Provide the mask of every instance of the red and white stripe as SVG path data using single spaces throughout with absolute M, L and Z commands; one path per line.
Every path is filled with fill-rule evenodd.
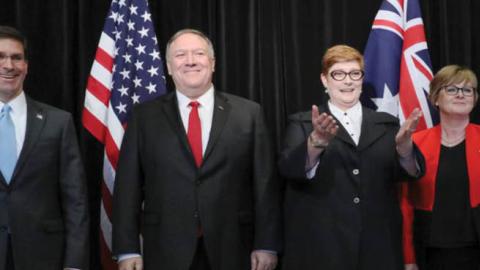
M 110 101 L 113 65 L 115 53 L 115 41 L 106 34 L 102 33 L 90 74 L 88 79 L 82 121 L 85 128 L 97 139 L 105 145 L 103 168 L 103 176 L 101 188 L 100 237 L 100 250 L 103 269 L 116 269 L 116 265 L 112 258 L 111 249 L 111 245 L 112 241 L 111 237 L 112 233 L 111 216 L 112 212 L 112 198 L 115 174 L 121 144 L 125 129 L 113 111 Z

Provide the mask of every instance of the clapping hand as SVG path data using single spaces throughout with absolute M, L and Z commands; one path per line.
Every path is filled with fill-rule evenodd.
M 402 157 L 408 157 L 412 153 L 413 149 L 413 144 L 411 138 L 412 133 L 416 130 L 419 121 L 422 116 L 422 112 L 419 108 L 415 108 L 409 116 L 404 122 L 401 126 L 396 136 L 395 141 L 396 139 L 397 150 L 398 154 Z
M 326 113 L 320 114 L 317 106 L 313 104 L 312 109 L 312 122 L 313 130 L 310 136 L 312 136 L 312 139 L 324 145 L 328 145 L 331 139 L 335 136 L 338 131 L 339 127 L 336 122 L 334 118 Z

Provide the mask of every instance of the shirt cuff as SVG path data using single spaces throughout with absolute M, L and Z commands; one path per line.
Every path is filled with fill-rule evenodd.
M 317 161 L 313 167 L 306 172 L 306 178 L 310 180 L 314 178 L 316 174 L 316 170 L 319 164 L 319 161 Z
M 141 257 L 141 255 L 136 253 L 129 253 L 125 254 L 120 254 L 118 257 L 118 262 L 120 262 L 124 260 L 137 257 Z
M 266 250 L 260 249 L 258 250 L 253 250 L 255 251 L 268 253 L 273 255 L 277 255 L 277 252 L 272 250 Z

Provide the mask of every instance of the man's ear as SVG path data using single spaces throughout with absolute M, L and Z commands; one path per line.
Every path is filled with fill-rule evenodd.
M 171 74 L 171 66 L 168 60 L 167 60 L 166 64 L 167 68 L 167 71 L 170 76 L 171 76 L 172 72 Z

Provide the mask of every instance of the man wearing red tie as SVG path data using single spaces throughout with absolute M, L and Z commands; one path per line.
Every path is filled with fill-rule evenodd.
M 277 254 L 280 249 L 280 207 L 279 184 L 275 176 L 273 151 L 262 111 L 258 104 L 236 96 L 219 92 L 212 83 L 215 61 L 212 43 L 203 33 L 192 29 L 185 29 L 176 33 L 167 44 L 166 55 L 168 69 L 177 90 L 156 100 L 139 105 L 133 110 L 122 145 L 114 189 L 113 216 L 113 251 L 119 261 L 119 270 L 158 269 L 189 269 L 270 270 L 276 268 Z M 140 233 L 143 237 L 143 252 L 142 256 L 139 238 Z

